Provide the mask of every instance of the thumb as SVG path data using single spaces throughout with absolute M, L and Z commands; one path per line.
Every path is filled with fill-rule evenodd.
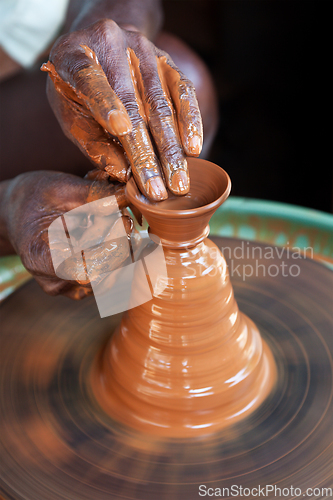
M 98 177 L 93 180 L 87 178 L 83 179 L 79 177 L 69 174 L 62 174 L 58 177 L 56 173 L 52 180 L 52 190 L 53 198 L 56 203 L 58 211 L 65 213 L 83 205 L 90 204 L 89 211 L 97 215 L 109 215 L 127 206 L 128 204 L 125 194 L 125 186 L 118 183 L 111 183 L 106 179 Z
M 97 215 L 109 215 L 115 211 L 120 210 L 128 206 L 128 201 L 126 197 L 124 184 L 116 183 L 110 183 L 108 174 L 97 169 L 95 171 L 89 172 L 85 179 L 91 180 L 91 183 L 87 198 L 87 203 L 95 202 L 91 208 L 93 213 Z

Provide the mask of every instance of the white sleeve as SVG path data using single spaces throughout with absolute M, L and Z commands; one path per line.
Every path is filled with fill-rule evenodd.
M 43 53 L 55 37 L 64 22 L 69 0 L 0 0 L 0 45 L 11 58 L 15 60 L 22 66 L 27 68 L 34 64 L 39 55 Z

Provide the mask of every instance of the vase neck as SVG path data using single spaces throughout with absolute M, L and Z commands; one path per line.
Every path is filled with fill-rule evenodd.
M 194 246 L 207 237 L 209 233 L 209 221 L 214 213 L 228 197 L 231 186 L 228 174 L 218 166 L 203 160 L 192 158 L 187 158 L 191 185 L 189 193 L 184 196 L 179 196 L 169 193 L 168 199 L 157 202 L 145 198 L 138 190 L 134 178 L 130 179 L 126 186 L 126 194 L 129 201 L 145 218 L 149 226 L 151 239 L 169 248 L 184 248 Z
M 174 238 L 170 239 L 160 237 L 154 233 L 150 226 L 148 229 L 149 236 L 151 240 L 158 244 L 160 244 L 164 247 L 174 249 L 191 248 L 197 246 L 201 242 L 208 237 L 210 230 L 209 224 L 208 226 L 207 224 L 203 231 L 198 235 L 192 238 L 188 239 L 182 239 L 182 241 L 174 241 Z

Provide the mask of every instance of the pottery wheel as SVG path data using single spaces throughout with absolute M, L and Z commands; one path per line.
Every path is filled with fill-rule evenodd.
M 232 498 L 239 489 L 270 485 L 286 489 L 283 498 L 304 497 L 307 488 L 316 489 L 316 498 L 330 498 L 320 488 L 333 488 L 332 469 L 332 389 L 332 334 L 333 328 L 332 305 L 333 273 L 317 262 L 303 258 L 295 261 L 300 270 L 298 276 L 254 276 L 243 279 L 242 266 L 255 263 L 244 255 L 234 265 L 232 281 L 239 308 L 255 322 L 274 353 L 279 374 L 277 386 L 266 401 L 246 419 L 218 433 L 197 439 L 161 440 L 144 435 L 123 426 L 106 415 L 95 402 L 88 385 L 88 372 L 95 354 L 119 321 L 119 317 L 100 319 L 94 298 L 75 303 L 63 297 L 50 297 L 44 294 L 35 282 L 29 282 L 1 305 L 0 394 L 0 494 L 7 500 L 53 500 L 166 499 L 179 500 L 199 498 L 199 486 L 215 489 L 230 488 L 230 497 L 224 489 L 224 498 Z M 240 245 L 240 240 L 212 238 L 219 247 L 235 248 Z M 259 262 L 267 267 L 278 261 L 271 258 Z M 247 243 L 248 249 L 255 243 Z

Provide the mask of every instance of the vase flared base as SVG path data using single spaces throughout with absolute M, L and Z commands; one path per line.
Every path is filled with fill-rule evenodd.
M 256 325 L 245 315 L 240 313 L 243 322 L 252 336 L 253 341 L 247 348 L 261 350 L 257 357 L 251 355 L 251 360 L 256 359 L 256 362 L 245 365 L 240 372 L 247 373 L 243 380 L 231 382 L 227 380 L 225 367 L 221 363 L 221 369 L 217 376 L 220 380 L 219 387 L 228 386 L 227 390 L 215 395 L 213 387 L 211 395 L 206 390 L 206 404 L 198 397 L 194 397 L 190 403 L 191 409 L 181 408 L 181 401 L 170 398 L 169 403 L 153 396 L 145 395 L 144 400 L 141 393 L 136 393 L 134 387 L 127 386 L 127 380 L 119 384 L 113 370 L 110 356 L 113 342 L 112 337 L 104 348 L 99 353 L 93 365 L 91 375 L 91 385 L 94 396 L 101 407 L 108 415 L 117 421 L 138 431 L 162 438 L 188 438 L 202 436 L 214 433 L 246 418 L 261 405 L 273 390 L 277 377 L 277 372 L 274 357 L 269 346 L 261 337 Z M 188 399 L 184 402 L 188 405 Z M 119 335 L 119 331 L 114 334 Z

